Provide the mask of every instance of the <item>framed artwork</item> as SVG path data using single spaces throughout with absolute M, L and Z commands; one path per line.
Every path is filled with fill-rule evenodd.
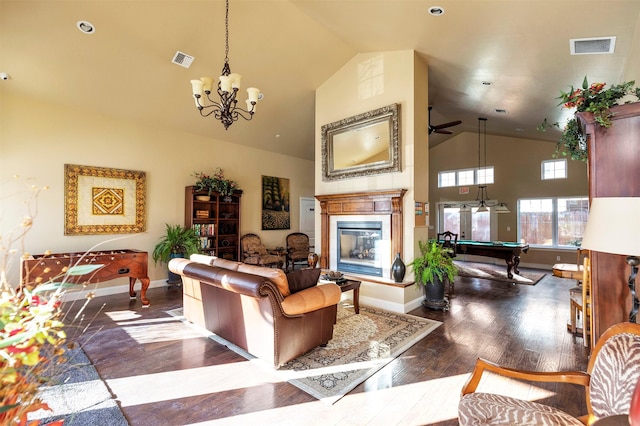
M 146 228 L 146 172 L 68 164 L 65 164 L 64 186 L 65 192 L 65 218 L 64 235 L 75 235 L 122 234 L 144 232 Z
M 262 230 L 275 230 L 290 229 L 290 192 L 289 179 L 285 178 L 272 177 L 268 176 L 262 176 Z

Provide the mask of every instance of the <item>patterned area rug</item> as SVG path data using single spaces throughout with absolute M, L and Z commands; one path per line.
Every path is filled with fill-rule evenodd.
M 515 283 L 519 284 L 534 285 L 542 279 L 547 274 L 520 270 L 520 274 L 513 273 L 513 278 L 508 278 L 506 264 L 490 264 L 459 261 L 455 260 L 454 263 L 458 269 L 458 275 L 468 277 Z
M 327 404 L 333 404 L 364 381 L 438 327 L 441 322 L 404 314 L 393 313 L 379 309 L 360 306 L 360 314 L 355 314 L 351 305 L 340 303 L 338 307 L 337 323 L 334 327 L 333 338 L 326 347 L 318 347 L 286 364 L 276 371 L 266 363 L 258 362 L 262 367 L 269 369 L 281 379 L 290 383 Z M 209 337 L 228 347 L 246 358 L 256 360 L 254 357 L 227 341 L 211 333 Z M 167 312 L 178 317 L 182 312 Z

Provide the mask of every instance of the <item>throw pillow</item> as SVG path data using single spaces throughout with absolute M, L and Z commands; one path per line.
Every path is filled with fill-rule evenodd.
M 321 272 L 321 268 L 306 268 L 293 271 L 286 274 L 290 291 L 292 294 L 311 287 L 317 285 Z

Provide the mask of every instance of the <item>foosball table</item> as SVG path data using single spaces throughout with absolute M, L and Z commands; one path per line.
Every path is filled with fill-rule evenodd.
M 69 267 L 88 264 L 103 265 L 98 269 L 84 275 L 66 276 L 65 282 L 82 285 L 107 281 L 121 277 L 129 277 L 129 294 L 131 298 L 135 298 L 134 284 L 138 278 L 142 286 L 140 297 L 143 307 L 148 307 L 150 303 L 146 297 L 146 292 L 150 283 L 148 275 L 148 252 L 129 249 L 117 250 L 98 251 L 75 253 L 61 253 L 33 255 L 26 259 L 21 259 L 21 284 L 33 283 L 38 278 L 43 284 L 50 280 L 59 281 Z

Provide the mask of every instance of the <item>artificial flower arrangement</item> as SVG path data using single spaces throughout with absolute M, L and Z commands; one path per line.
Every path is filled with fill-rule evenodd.
M 194 175 L 197 179 L 195 186 L 196 191 L 207 191 L 209 196 L 214 191 L 219 193 L 224 196 L 231 196 L 236 190 L 240 190 L 239 185 L 236 181 L 225 178 L 223 171 L 220 167 L 216 167 L 214 175 L 210 176 L 202 172 L 195 172 Z
M 595 83 L 589 84 L 586 75 L 580 88 L 575 89 L 572 85 L 569 92 L 562 92 L 558 98 L 563 108 L 576 108 L 576 113 L 583 112 L 589 112 L 593 113 L 595 121 L 602 127 L 608 128 L 612 125 L 611 118 L 614 114 L 609 108 L 619 104 L 622 99 L 628 96 L 635 96 L 636 100 L 640 100 L 640 88 L 633 88 L 635 81 L 626 82 L 618 85 L 614 85 L 605 90 L 606 83 Z M 555 156 L 567 156 L 574 160 L 587 161 L 587 152 L 586 137 L 582 134 L 578 120 L 575 115 L 562 127 L 563 133 L 556 147 Z M 551 124 L 545 119 L 538 129 L 544 131 L 550 127 L 561 128 L 558 122 Z M 631 102 L 627 100 L 625 104 Z
M 87 265 L 73 266 L 64 270 L 64 275 L 44 282 L 39 276 L 15 286 L 9 282 L 7 267 L 11 257 L 18 252 L 11 247 L 18 244 L 22 246 L 26 235 L 32 228 L 34 214 L 27 214 L 18 228 L 0 237 L 0 424 L 37 425 L 39 421 L 27 421 L 27 414 L 41 409 L 51 410 L 38 396 L 38 388 L 47 383 L 48 379 L 54 375 L 56 366 L 64 362 L 65 349 L 72 346 L 64 329 L 63 316 L 61 302 L 65 289 L 72 285 L 66 282 L 71 275 L 84 275 L 99 269 L 102 265 Z M 36 211 L 32 207 L 39 192 L 48 188 L 31 187 L 32 199 L 27 203 L 29 212 Z M 62 425 L 63 419 L 49 424 L 49 425 Z M 87 296 L 87 302 L 93 297 L 90 292 Z M 28 252 L 21 255 L 28 257 Z

